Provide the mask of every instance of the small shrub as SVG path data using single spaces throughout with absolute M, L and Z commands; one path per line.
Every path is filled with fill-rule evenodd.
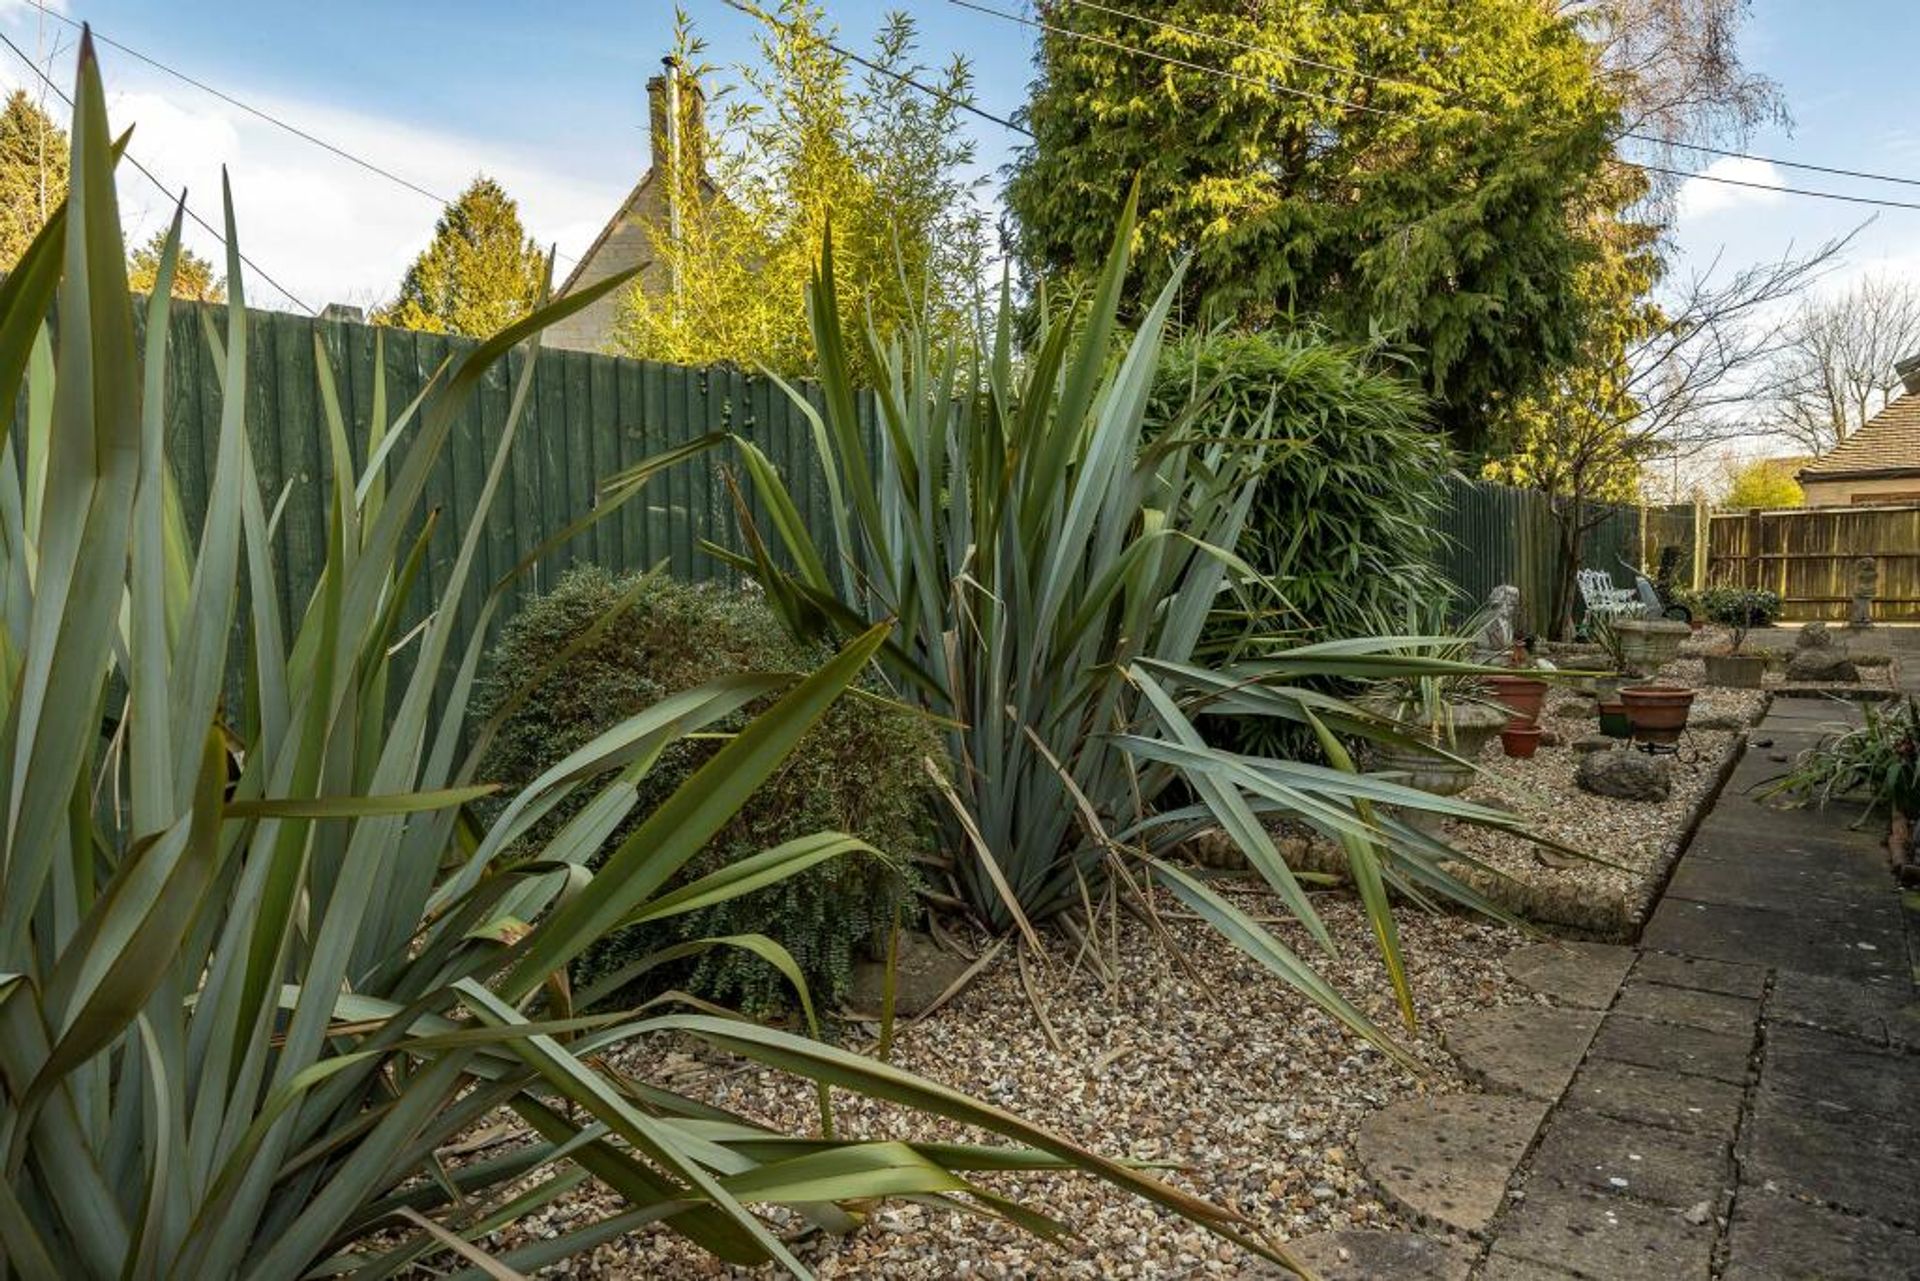
M 1403 624 L 1407 602 L 1445 602 L 1453 592 L 1435 567 L 1450 455 L 1443 438 L 1429 428 L 1423 395 L 1362 350 L 1308 333 L 1218 332 L 1191 335 L 1169 346 L 1162 358 L 1148 412 L 1149 429 L 1213 439 L 1250 438 L 1271 408 L 1274 439 L 1236 552 L 1275 583 L 1285 606 L 1263 620 L 1223 614 L 1208 633 L 1208 650 L 1222 654 L 1245 644 L 1257 651 L 1286 637 L 1315 641 L 1388 633 Z M 1319 743 L 1308 727 L 1264 717 L 1212 717 L 1207 734 L 1236 750 L 1291 759 L 1323 760 Z M 1322 681 L 1314 686 L 1327 692 L 1355 692 L 1350 682 Z
M 684 940 L 754 932 L 770 935 L 793 952 L 817 998 L 830 1003 L 846 992 L 853 961 L 891 925 L 895 904 L 911 905 L 912 861 L 930 852 L 932 831 L 923 759 L 943 750 L 920 716 L 853 697 L 835 706 L 686 872 L 687 879 L 794 838 L 825 829 L 849 832 L 880 848 L 895 866 L 870 857 L 832 859 L 771 887 L 718 906 L 603 938 L 574 965 L 574 982 L 581 987 L 639 957 Z M 686 585 L 658 575 L 598 638 L 561 663 L 502 724 L 482 776 L 521 785 L 594 736 L 668 695 L 732 672 L 810 670 L 824 653 L 794 642 L 759 597 L 715 587 Z M 480 715 L 490 715 L 511 697 L 527 674 L 552 659 L 616 607 L 636 583 L 591 566 L 574 570 L 507 624 L 492 656 L 491 674 L 477 698 Z M 739 949 L 715 949 L 694 962 L 648 974 L 648 991 L 674 985 L 712 1000 L 761 1011 L 787 1002 L 787 984 L 769 965 Z M 677 742 L 642 783 L 639 805 L 604 847 L 609 850 L 718 748 L 712 740 Z M 551 813 L 532 835 L 535 846 L 577 811 L 583 800 Z
M 1778 593 L 1768 590 L 1718 585 L 1693 593 L 1684 602 L 1699 616 L 1732 628 L 1761 627 L 1772 626 L 1777 620 L 1783 606 Z
M 1276 437 L 1237 551 L 1276 582 L 1291 612 L 1277 624 L 1319 640 L 1369 635 L 1399 622 L 1406 601 L 1441 601 L 1451 593 L 1434 565 L 1451 456 L 1443 438 L 1430 427 L 1422 393 L 1360 349 L 1306 333 L 1213 333 L 1193 335 L 1168 346 L 1157 374 L 1147 422 L 1156 433 L 1177 425 L 1189 434 L 1206 438 L 1249 437 L 1271 406 Z

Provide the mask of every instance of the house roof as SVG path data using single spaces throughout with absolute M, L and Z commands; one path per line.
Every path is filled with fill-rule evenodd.
M 1920 393 L 1908 393 L 1890 402 L 1830 453 L 1810 463 L 1798 473 L 1801 480 L 1836 480 L 1920 475 Z
M 555 293 L 556 298 L 571 292 L 614 232 L 623 224 L 634 217 L 636 208 L 655 179 L 655 171 L 651 166 L 630 191 L 601 229 Z M 719 194 L 718 186 L 703 172 L 699 178 L 702 198 L 711 200 Z

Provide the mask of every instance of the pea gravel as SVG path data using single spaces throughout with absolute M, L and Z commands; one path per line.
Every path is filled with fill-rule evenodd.
M 1391 1028 L 1423 1068 L 1419 1078 L 1396 1066 L 1196 920 L 1167 921 L 1174 942 L 1205 990 L 1140 923 L 1120 918 L 1118 982 L 1058 964 L 1032 977 L 1060 1050 L 1049 1047 L 1007 954 L 954 1003 L 897 1038 L 894 1062 L 1057 1130 L 1106 1154 L 1175 1164 L 1172 1182 L 1245 1212 L 1278 1237 L 1349 1227 L 1408 1226 L 1368 1190 L 1354 1153 L 1356 1128 L 1372 1110 L 1415 1094 L 1468 1088 L 1438 1039 L 1439 1024 L 1468 1010 L 1535 999 L 1504 975 L 1499 960 L 1523 935 L 1497 924 L 1403 910 L 1400 924 L 1421 1026 L 1404 1031 L 1359 906 L 1343 891 L 1315 895 L 1340 951 L 1321 971 L 1372 1017 Z M 1171 1214 L 1085 1175 L 988 1176 L 983 1182 L 1063 1221 L 1070 1234 L 1049 1243 L 1000 1221 L 897 1201 L 878 1207 L 865 1227 L 842 1238 L 791 1231 L 798 1257 L 826 1278 L 1068 1277 L 1163 1278 L 1274 1276 L 1278 1271 Z M 672 1070 L 678 1089 L 784 1130 L 806 1132 L 817 1120 L 810 1088 L 683 1044 L 633 1048 L 616 1057 L 617 1068 L 644 1078 Z M 759 1276 L 765 1272 L 721 1265 L 662 1231 L 629 1234 L 573 1261 L 564 1275 L 594 1278 Z M 863 1137 L 981 1138 L 958 1127 L 836 1091 L 839 1132 Z M 497 1249 L 616 1213 L 618 1199 L 588 1183 L 542 1214 L 488 1243 Z M 1258 913 L 1280 912 L 1264 891 L 1233 892 L 1243 907 Z M 1271 927 L 1303 955 L 1310 954 L 1305 931 L 1289 922 Z

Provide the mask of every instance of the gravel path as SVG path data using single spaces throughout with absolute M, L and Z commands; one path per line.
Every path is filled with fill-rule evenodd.
M 1419 1080 L 1388 1062 L 1197 921 L 1174 921 L 1171 930 L 1210 996 L 1136 923 L 1120 924 L 1121 980 L 1112 992 L 1094 975 L 1058 967 L 1034 978 L 1062 1051 L 1054 1052 L 1036 1024 L 1011 961 L 998 963 L 955 1003 L 898 1038 L 895 1062 L 1017 1112 L 1110 1154 L 1176 1163 L 1173 1181 L 1246 1212 L 1279 1236 L 1295 1236 L 1329 1228 L 1405 1225 L 1367 1190 L 1354 1153 L 1355 1129 L 1371 1110 L 1415 1093 L 1463 1089 L 1459 1073 L 1439 1043 L 1438 1024 L 1466 1010 L 1532 999 L 1500 971 L 1499 960 L 1522 936 L 1492 924 L 1403 911 L 1404 945 L 1423 1025 L 1400 1038 L 1427 1071 Z M 845 1238 L 803 1238 L 798 1252 L 824 1278 L 1265 1276 L 1267 1268 L 1172 1215 L 1080 1175 L 992 1178 L 994 1190 L 1016 1195 L 1067 1223 L 1075 1234 L 1050 1244 L 997 1221 L 897 1201 L 879 1209 L 868 1227 Z M 786 1130 L 805 1131 L 815 1120 L 810 1092 L 756 1069 L 674 1053 L 664 1063 L 655 1049 L 630 1051 L 618 1066 L 637 1075 L 672 1066 L 706 1082 L 678 1087 Z M 1358 904 L 1342 892 L 1316 900 L 1342 950 L 1322 971 L 1382 1024 L 1398 1028 L 1391 995 Z M 574 1262 L 569 1275 L 608 1278 L 760 1275 L 719 1265 L 662 1232 L 630 1235 Z M 891 1106 L 836 1094 L 842 1134 L 927 1138 L 964 1136 L 959 1127 L 907 1117 Z M 536 1234 L 612 1213 L 616 1198 L 585 1187 L 526 1229 Z M 1263 892 L 1240 895 L 1248 910 L 1275 912 Z M 1308 944 L 1301 929 L 1274 927 L 1304 955 Z

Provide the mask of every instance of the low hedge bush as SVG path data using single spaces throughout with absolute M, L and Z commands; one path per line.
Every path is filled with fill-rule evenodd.
M 731 903 L 615 933 L 575 962 L 573 981 L 580 987 L 638 957 L 684 940 L 757 932 L 778 940 L 795 955 L 817 1000 L 830 1005 L 847 991 L 853 962 L 885 935 L 897 905 L 913 910 L 914 861 L 932 852 L 933 836 L 924 758 L 943 759 L 941 746 L 924 719 L 910 711 L 850 697 L 841 700 L 683 875 L 686 880 L 796 837 L 833 829 L 859 836 L 886 854 L 889 862 L 862 855 L 836 859 Z M 684 585 L 660 575 L 595 639 L 563 662 L 504 721 L 483 768 L 487 779 L 521 785 L 597 734 L 662 698 L 729 672 L 811 670 L 826 654 L 792 641 L 767 606 L 754 595 L 716 587 Z M 483 718 L 505 704 L 523 681 L 609 614 L 638 583 L 590 566 L 574 570 L 505 625 L 476 702 Z M 639 996 L 674 987 L 755 1013 L 789 1003 L 787 984 L 770 965 L 739 949 L 713 949 L 699 959 L 650 973 Z M 713 740 L 675 743 L 640 785 L 639 805 L 603 848 L 609 852 L 718 747 Z M 534 848 L 585 804 L 584 796 L 547 816 L 527 844 Z M 744 725 L 757 706 L 736 718 Z
M 1781 596 L 1770 590 L 1725 586 L 1707 588 L 1687 595 L 1683 601 L 1697 616 L 1730 627 L 1770 627 L 1778 620 L 1782 607 Z

